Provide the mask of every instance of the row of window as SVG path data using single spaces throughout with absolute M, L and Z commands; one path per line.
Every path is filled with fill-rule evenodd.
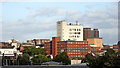
M 81 31 L 81 29 L 69 29 L 69 31 Z
M 69 55 L 69 57 L 85 57 L 85 55 Z
M 89 46 L 87 45 L 66 45 L 69 46 Z
M 80 32 L 69 32 L 69 34 L 80 34 Z
M 73 38 L 74 37 L 75 38 L 79 38 L 81 36 L 70 36 L 68 37 Z
M 70 54 L 88 54 L 86 53 L 82 53 L 78 52 L 80 53 L 67 53 Z
M 67 49 L 87 49 L 89 48 L 77 47 L 72 47 L 74 48 L 70 47 L 67 47 Z
M 67 42 L 70 44 L 87 44 L 87 42 Z
M 70 51 L 77 52 L 88 52 L 88 50 L 67 50 L 69 53 Z

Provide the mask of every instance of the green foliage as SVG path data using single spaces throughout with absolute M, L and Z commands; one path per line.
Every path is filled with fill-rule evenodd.
M 40 64 L 44 62 L 48 62 L 49 60 L 45 55 L 39 54 L 38 56 L 34 56 L 32 59 L 33 64 Z
M 82 59 L 81 63 L 86 63 L 87 62 L 86 58 L 84 59 Z
M 29 56 L 30 58 L 29 54 L 23 54 L 23 56 L 18 56 L 16 63 L 18 61 L 20 65 L 26 65 L 30 64 L 30 60 Z
M 54 60 L 54 61 L 59 62 L 61 62 L 65 64 L 66 66 L 66 64 L 70 64 L 70 60 L 67 55 L 66 52 L 62 52 L 61 54 L 56 56 Z
M 23 56 L 19 56 L 17 61 L 16 62 L 20 61 L 19 62 L 19 64 L 23 65 L 27 65 L 30 64 L 30 56 L 33 57 L 32 60 L 33 64 L 41 64 L 39 63 L 45 62 L 49 60 L 46 56 L 47 55 L 46 50 L 45 48 L 41 48 L 29 47 L 25 47 L 24 49 Z M 24 61 L 26 62 L 23 62 Z
M 41 48 L 29 47 L 25 47 L 24 52 L 25 53 L 30 54 L 28 55 L 32 56 L 40 54 L 47 55 L 46 50 L 45 48 Z
M 9 59 L 11 58 L 7 56 L 3 56 L 2 59 Z
M 104 54 L 106 55 L 100 56 L 92 56 L 92 54 L 91 53 L 86 55 L 87 63 L 88 61 L 88 66 L 91 68 L 98 68 L 96 67 L 101 68 L 119 68 L 120 67 L 119 63 L 120 65 L 120 56 L 118 54 L 120 53 L 115 53 L 115 51 L 111 49 L 108 49 L 106 53 Z

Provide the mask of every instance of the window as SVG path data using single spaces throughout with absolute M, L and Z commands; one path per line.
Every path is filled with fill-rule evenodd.
M 79 29 L 76 30 L 79 31 Z
M 69 31 L 72 31 L 72 29 L 69 29 Z
M 69 32 L 69 34 L 72 34 L 72 32 Z

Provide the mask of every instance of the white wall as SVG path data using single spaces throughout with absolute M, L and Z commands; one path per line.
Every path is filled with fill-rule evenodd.
M 65 21 L 60 21 L 58 22 L 57 23 L 57 37 L 61 37 L 61 41 L 67 41 L 68 39 L 78 41 L 83 41 L 83 26 L 78 24 L 77 22 L 77 25 L 67 25 L 67 22 Z M 80 31 L 74 31 L 74 29 L 80 29 Z M 73 34 L 74 33 L 76 32 L 80 32 L 80 34 Z M 70 31 L 71 28 L 72 31 Z M 71 37 L 70 38 L 70 36 L 71 36 Z M 72 38 L 72 36 L 73 36 L 73 37 Z M 75 38 L 75 36 L 76 36 L 76 37 Z M 80 37 L 77 37 L 78 36 Z M 71 34 L 71 33 L 72 33 L 72 34 Z

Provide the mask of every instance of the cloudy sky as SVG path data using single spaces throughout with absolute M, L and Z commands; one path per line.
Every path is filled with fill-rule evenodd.
M 103 43 L 106 44 L 116 44 L 118 40 L 118 17 L 118 6 L 117 2 L 15 2 L 6 2 L 2 3 L 2 41 L 6 41 L 9 40 L 14 37 L 16 40 L 20 40 L 22 43 L 23 41 L 25 42 L 26 40 L 35 38 L 38 39 L 45 38 L 47 39 L 56 36 L 56 22 L 61 20 L 65 20 L 68 22 L 73 22 L 77 21 L 85 27 L 89 27 L 93 29 L 96 28 L 98 28 L 100 32 L 100 37 L 104 38 L 103 39 Z

